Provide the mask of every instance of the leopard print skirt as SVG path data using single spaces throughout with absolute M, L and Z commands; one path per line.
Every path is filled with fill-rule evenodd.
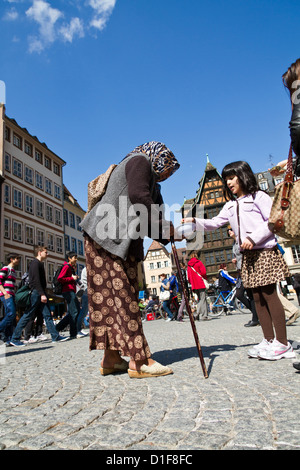
M 122 356 L 128 356 L 136 361 L 151 357 L 151 353 L 146 339 L 143 332 L 138 296 L 139 291 L 138 280 L 137 261 L 131 255 L 127 261 L 109 253 L 87 236 L 85 236 L 85 246 L 90 324 L 90 350 L 100 350 L 107 349 L 119 351 Z
M 287 265 L 282 255 L 276 246 L 272 249 L 254 250 L 248 250 L 243 253 L 243 258 L 242 262 L 241 275 L 242 281 L 245 288 L 254 288 L 279 282 L 290 276 L 290 273 Z

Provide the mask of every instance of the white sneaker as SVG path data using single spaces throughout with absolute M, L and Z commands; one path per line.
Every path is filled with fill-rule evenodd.
M 165 321 L 168 322 L 172 321 L 172 319 L 168 317 Z
M 258 356 L 259 354 L 259 358 L 269 360 L 278 360 L 282 358 L 293 358 L 295 357 L 295 353 L 290 343 L 287 344 L 289 345 L 285 345 L 281 343 L 275 339 L 273 342 L 271 347 L 267 350 L 260 350 Z
M 35 343 L 39 340 L 38 339 L 32 336 L 27 340 L 24 340 L 25 345 L 26 344 L 30 344 Z
M 258 358 L 259 356 L 259 352 L 262 351 L 267 350 L 272 345 L 272 341 L 268 342 L 265 338 L 259 344 L 254 346 L 248 350 L 248 356 L 254 358 Z
M 47 336 L 46 336 L 42 334 L 41 333 L 38 337 L 37 335 L 37 340 L 40 341 L 46 341 L 48 339 Z

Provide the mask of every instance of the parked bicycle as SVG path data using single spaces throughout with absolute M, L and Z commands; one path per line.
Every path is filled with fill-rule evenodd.
M 241 301 L 236 298 L 236 286 L 229 292 L 216 291 L 216 293 L 207 297 L 208 302 L 210 307 L 209 315 L 213 317 L 217 317 L 223 314 L 227 315 L 236 310 L 241 313 L 245 313 L 245 308 Z

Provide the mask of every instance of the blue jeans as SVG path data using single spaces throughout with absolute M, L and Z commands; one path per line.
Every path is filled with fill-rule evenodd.
M 76 323 L 80 310 L 80 305 L 77 297 L 74 291 L 63 292 L 62 294 L 67 303 L 68 307 L 68 312 L 56 326 L 56 330 L 59 331 L 63 330 L 68 325 L 70 325 L 70 337 L 75 338 L 77 334 L 77 328 Z
M 88 312 L 88 300 L 87 289 L 86 289 L 83 294 L 81 300 L 81 308 L 77 318 L 77 331 L 80 331 L 82 327 L 82 323 Z
M 47 329 L 51 336 L 53 341 L 57 341 L 59 334 L 56 330 L 52 317 L 49 305 L 49 303 L 41 303 L 41 296 L 35 288 L 31 294 L 31 306 L 26 310 L 21 318 L 18 323 L 11 339 L 13 341 L 20 340 L 22 331 L 38 310 L 40 310 L 44 318 L 46 325 Z
M 169 300 L 165 300 L 163 303 L 163 310 L 165 310 L 167 312 L 168 316 L 168 317 L 172 319 L 173 318 L 173 314 L 170 309 L 169 306 Z
M 0 297 L 4 307 L 4 312 L 5 316 L 4 317 L 0 322 L 0 333 L 2 337 L 6 336 L 6 330 L 13 325 L 14 322 L 16 317 L 16 309 L 15 300 L 14 296 L 10 296 L 9 300 L 4 298 L 6 297 L 2 296 Z

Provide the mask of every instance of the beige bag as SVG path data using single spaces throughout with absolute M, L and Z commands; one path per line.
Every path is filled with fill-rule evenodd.
M 100 175 L 88 184 L 88 208 L 87 213 L 89 213 L 94 206 L 98 203 L 105 193 L 108 182 L 112 172 L 117 166 L 116 164 L 112 164 L 107 170 L 106 172 Z
M 292 164 L 292 146 L 291 144 L 288 158 L 287 169 L 284 181 L 275 187 L 275 194 L 268 222 L 269 228 L 274 234 L 293 242 L 298 243 L 300 242 L 300 180 L 294 182 L 294 176 Z

